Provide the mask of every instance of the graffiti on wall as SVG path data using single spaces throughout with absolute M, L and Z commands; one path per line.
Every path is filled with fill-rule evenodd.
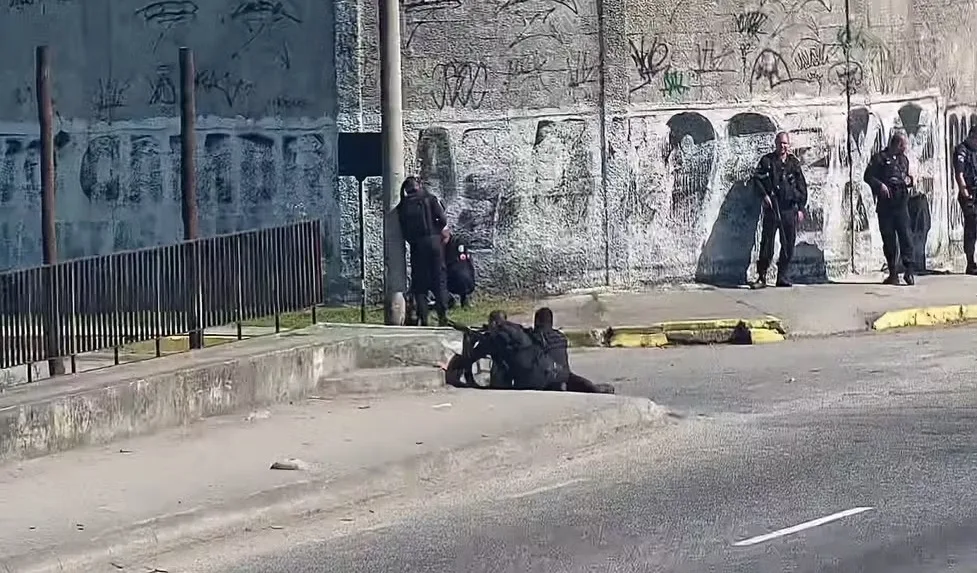
M 583 280 L 586 273 L 604 264 L 593 255 L 603 253 L 599 245 L 590 245 L 603 218 L 602 206 L 596 194 L 599 188 L 594 145 L 593 120 L 582 118 L 542 118 L 522 121 L 501 122 L 475 127 L 434 126 L 419 129 L 416 141 L 415 170 L 427 186 L 445 201 L 453 229 L 473 247 L 492 254 L 486 263 L 514 285 Z M 529 271 L 536 276 L 521 276 Z
M 573 286 L 601 284 L 605 265 L 604 204 L 600 191 L 597 121 L 590 117 L 545 117 L 464 124 L 409 125 L 407 132 L 408 171 L 419 175 L 426 187 L 444 201 L 452 230 L 477 252 L 475 259 L 483 288 L 510 291 L 540 289 L 555 291 Z M 367 181 L 367 280 L 371 293 L 379 294 L 381 287 L 382 220 L 379 181 Z M 344 212 L 343 233 L 356 237 L 356 184 L 343 178 L 340 184 Z M 343 267 L 357 274 L 358 259 L 355 243 L 344 238 Z
M 855 109 L 849 118 L 842 107 L 823 104 L 751 111 L 746 109 L 704 109 L 674 112 L 642 111 L 610 122 L 611 159 L 607 166 L 607 196 L 603 195 L 595 147 L 600 137 L 588 117 L 552 117 L 459 124 L 447 122 L 408 131 L 409 168 L 446 202 L 452 228 L 475 248 L 482 287 L 491 290 L 552 290 L 601 284 L 607 271 L 612 284 L 626 286 L 657 282 L 696 280 L 718 284 L 741 283 L 753 274 L 759 239 L 760 200 L 749 182 L 760 156 L 771 150 L 776 131 L 788 130 L 809 185 L 807 217 L 799 227 L 793 271 L 798 282 L 821 282 L 853 271 L 878 272 L 884 265 L 872 194 L 860 178 L 871 154 L 882 146 L 894 128 L 905 129 L 911 136 L 910 161 L 922 194 L 912 207 L 912 230 L 926 268 L 938 267 L 947 255 L 947 203 L 944 167 L 945 152 L 932 143 L 942 140 L 936 98 L 876 103 Z M 370 200 L 368 256 L 381 259 L 379 184 Z M 380 264 L 371 266 L 369 281 L 379 293 Z M 849 178 L 848 137 L 852 144 L 852 182 Z M 348 257 L 354 256 L 355 242 L 351 242 Z
M 182 236 L 179 127 L 173 121 L 167 126 L 149 126 L 94 133 L 87 125 L 69 126 L 56 137 L 58 172 L 58 215 L 60 255 L 64 258 L 98 255 L 174 242 Z M 330 126 L 296 126 L 290 129 L 250 131 L 229 126 L 205 126 L 200 126 L 197 165 L 198 212 L 201 233 L 208 235 L 265 227 L 332 211 L 333 145 Z M 3 154 L 0 160 L 0 203 L 6 216 L 0 224 L 4 240 L 0 245 L 0 264 L 4 269 L 40 263 L 40 229 L 32 221 L 39 220 L 38 143 L 36 137 L 7 135 L 3 141 Z
M 403 5 L 405 24 L 405 74 L 418 79 L 404 91 L 409 107 L 417 109 L 457 110 L 550 108 L 595 101 L 600 72 L 596 29 L 592 27 L 595 20 L 596 3 L 579 3 L 572 0 L 494 0 L 483 3 L 452 1 L 412 0 Z M 466 49 L 446 52 L 443 48 L 444 38 L 458 28 L 458 21 L 493 21 L 494 25 L 478 34 L 466 34 L 462 41 Z
M 683 19 L 697 20 L 696 26 L 701 26 L 701 15 L 690 10 L 675 10 L 665 18 L 637 22 L 637 27 L 629 30 L 629 54 L 632 66 L 631 101 L 725 99 L 737 85 L 745 95 L 757 97 L 770 92 L 785 94 L 799 92 L 818 96 L 833 86 L 849 86 L 852 82 L 851 74 L 841 68 L 846 60 L 842 43 L 837 37 L 837 30 L 842 22 L 829 0 L 778 0 L 771 2 L 749 3 L 737 11 L 716 13 L 715 25 L 701 34 L 676 33 L 677 29 L 685 29 Z

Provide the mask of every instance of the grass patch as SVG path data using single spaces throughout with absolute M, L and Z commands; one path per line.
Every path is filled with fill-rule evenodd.
M 502 309 L 511 317 L 531 315 L 539 305 L 536 301 L 520 299 L 481 298 L 472 302 L 468 308 L 455 307 L 449 314 L 449 318 L 461 324 L 475 326 L 484 324 L 488 314 L 493 310 Z M 317 322 L 360 324 L 360 310 L 358 306 L 343 306 L 341 307 L 317 307 Z M 312 311 L 280 314 L 280 325 L 282 330 L 305 328 L 312 325 Z M 188 336 L 160 339 L 160 350 L 163 355 L 190 351 Z M 120 355 L 141 356 L 154 356 L 156 352 L 156 342 L 151 340 L 127 345 L 120 348 Z M 572 347 L 586 347 L 599 346 L 598 342 L 592 339 L 589 332 L 566 332 Z M 366 310 L 366 324 L 383 324 L 383 308 L 379 306 L 369 306 Z M 204 336 L 204 347 L 207 348 L 237 341 L 235 337 Z M 274 327 L 275 323 L 274 315 L 243 322 L 241 326 L 260 327 Z M 436 325 L 436 315 L 432 312 L 431 323 Z
M 482 325 L 486 320 L 490 311 L 497 309 L 503 310 L 510 316 L 530 314 L 535 310 L 535 301 L 528 300 L 480 298 L 471 302 L 468 308 L 455 307 L 449 314 L 449 318 L 458 323 L 468 325 Z M 361 319 L 359 306 L 343 306 L 341 307 L 318 307 L 316 313 L 318 322 L 359 324 Z M 279 317 L 282 329 L 303 328 L 312 325 L 312 315 L 311 311 L 284 314 Z M 368 306 L 366 310 L 366 324 L 383 324 L 383 308 L 379 306 Z M 274 316 L 244 322 L 243 326 L 273 327 L 275 323 Z M 436 315 L 431 311 L 431 324 L 436 324 Z
M 156 342 L 152 340 L 129 344 L 119 348 L 120 355 L 154 356 L 156 352 Z M 162 355 L 171 354 L 189 351 L 189 338 L 185 336 L 160 339 L 160 350 Z M 233 337 L 219 337 L 205 336 L 203 342 L 205 348 L 238 341 Z

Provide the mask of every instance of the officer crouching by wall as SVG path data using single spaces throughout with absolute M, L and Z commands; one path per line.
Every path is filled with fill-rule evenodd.
M 965 273 L 972 275 L 977 275 L 977 262 L 975 262 L 975 243 L 977 243 L 977 204 L 975 204 L 975 193 L 977 193 L 977 124 L 970 126 L 966 139 L 955 147 L 953 151 L 953 164 L 955 179 L 958 189 L 958 201 L 961 208 L 963 219 L 963 245 L 967 263 Z
M 474 266 L 471 253 L 464 241 L 452 234 L 446 246 L 447 289 L 450 294 L 458 296 L 462 307 L 468 307 L 469 299 L 476 287 Z
M 889 274 L 882 284 L 899 285 L 898 264 L 900 257 L 904 271 L 903 278 L 908 285 L 915 284 L 913 269 L 913 244 L 910 232 L 910 220 L 908 206 L 913 180 L 909 173 L 909 163 L 906 154 L 908 147 L 908 138 L 902 131 L 894 131 L 886 148 L 872 156 L 864 174 L 864 180 L 871 188 L 876 200 L 876 208 L 887 268 Z
M 802 222 L 808 198 L 807 184 L 799 160 L 790 150 L 790 138 L 788 132 L 779 132 L 775 137 L 775 150 L 761 158 L 755 172 L 754 186 L 763 199 L 760 246 L 757 264 L 757 279 L 750 285 L 753 289 L 767 287 L 767 273 L 773 258 L 775 239 L 779 231 L 780 243 L 776 284 L 779 287 L 791 287 L 789 269 L 793 257 L 796 238 L 797 223 Z
M 450 235 L 447 225 L 447 218 L 442 204 L 436 196 L 427 192 L 416 177 L 407 177 L 401 187 L 401 200 L 397 208 L 397 213 L 404 238 L 410 246 L 411 262 L 411 292 L 415 309 L 422 327 L 428 325 L 429 308 L 427 298 L 429 291 L 434 295 L 435 306 L 440 326 L 447 325 L 447 295 L 444 245 Z

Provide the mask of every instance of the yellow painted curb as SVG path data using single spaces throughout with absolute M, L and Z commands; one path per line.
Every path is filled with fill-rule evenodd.
M 667 337 L 664 333 L 652 333 L 648 334 L 636 333 L 615 333 L 608 339 L 608 346 L 616 348 L 655 348 L 665 346 L 670 343 Z
M 689 331 L 705 331 L 729 329 L 735 328 L 742 322 L 747 328 L 768 329 L 784 332 L 782 321 L 778 318 L 771 316 L 758 319 L 726 318 L 718 319 L 700 319 L 677 321 L 667 321 L 644 326 L 629 326 L 611 327 L 614 333 L 641 333 Z
M 912 308 L 885 312 L 871 324 L 873 330 L 883 330 L 915 326 L 933 326 L 958 323 L 977 320 L 977 305 L 961 304 L 963 305 L 954 305 Z
M 758 328 L 750 328 L 752 344 L 761 344 L 778 342 L 782 342 L 786 340 L 786 337 L 781 332 L 772 329 Z
M 770 316 L 760 319 L 707 319 L 665 322 L 644 326 L 611 327 L 605 330 L 603 338 L 606 346 L 618 348 L 642 348 L 689 344 L 759 344 L 784 341 L 786 332 L 781 320 L 775 317 Z

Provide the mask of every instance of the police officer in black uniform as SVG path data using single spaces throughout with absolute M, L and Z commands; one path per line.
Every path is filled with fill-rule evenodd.
M 401 187 L 401 200 L 397 208 L 397 213 L 404 238 L 410 246 L 411 260 L 411 291 L 419 321 L 422 326 L 427 326 L 429 310 L 427 298 L 428 292 L 432 292 L 435 300 L 435 306 L 440 326 L 447 324 L 447 295 L 444 245 L 450 235 L 447 225 L 447 219 L 443 205 L 437 197 L 427 192 L 416 177 L 407 177 Z
M 451 236 L 446 246 L 447 289 L 450 294 L 459 296 L 461 307 L 468 307 L 469 298 L 476 288 L 475 271 L 471 253 L 466 244 L 455 236 Z
M 553 314 L 551 308 L 543 307 L 536 311 L 534 318 L 534 326 L 532 332 L 537 340 L 554 360 L 567 370 L 568 375 L 565 389 L 570 392 L 614 394 L 616 389 L 610 384 L 597 384 L 584 377 L 572 372 L 569 366 L 568 352 L 569 342 L 565 334 L 553 327 Z
M 508 321 L 503 311 L 493 311 L 489 316 L 486 332 L 479 340 L 466 358 L 452 360 L 448 374 L 449 378 L 458 378 L 458 373 L 470 368 L 474 363 L 490 355 L 493 362 L 493 371 L 499 365 L 496 375 L 506 379 L 492 385 L 496 388 L 503 387 L 515 389 L 542 390 L 559 390 L 566 387 L 569 371 L 549 355 L 528 330 L 520 325 Z
M 953 151 L 953 163 L 955 178 L 958 189 L 958 201 L 962 211 L 964 231 L 963 244 L 967 262 L 966 273 L 972 275 L 977 275 L 977 263 L 975 263 L 975 243 L 977 243 L 977 204 L 975 204 L 975 194 L 977 194 L 977 124 L 970 126 L 966 139 L 955 147 Z
M 790 138 L 788 132 L 779 132 L 775 138 L 775 150 L 762 157 L 755 172 L 754 184 L 763 201 L 761 231 L 761 239 L 757 264 L 757 280 L 750 285 L 754 288 L 763 288 L 767 286 L 767 273 L 773 258 L 775 236 L 780 233 L 780 250 L 776 283 L 777 287 L 790 287 L 789 270 L 795 247 L 797 223 L 802 222 L 808 198 L 807 184 L 799 160 L 790 151 Z
M 882 283 L 892 285 L 899 285 L 898 264 L 900 257 L 903 267 L 903 278 L 908 285 L 915 284 L 913 264 L 914 259 L 908 205 L 913 180 L 909 173 L 909 163 L 906 154 L 908 147 L 908 138 L 903 132 L 894 131 L 886 148 L 872 156 L 864 174 L 864 180 L 871 188 L 876 199 L 876 208 L 883 245 L 883 249 L 889 274 Z

